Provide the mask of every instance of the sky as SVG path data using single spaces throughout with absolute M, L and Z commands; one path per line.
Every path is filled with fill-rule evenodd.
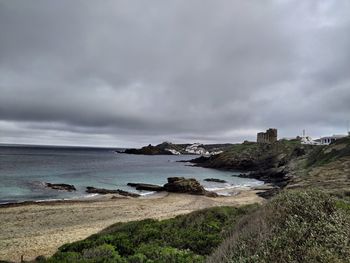
M 316 137 L 335 134 L 345 134 L 350 116 L 350 0 L 303 1 L 297 0 L 171 0 L 107 0 L 103 1 L 77 0 L 0 0 L 0 143 L 107 146 L 114 147 L 132 147 L 169 141 L 177 143 L 189 142 L 216 143 L 255 140 L 257 132 L 273 127 L 278 129 L 279 137 L 296 137 L 305 129 L 307 134 Z

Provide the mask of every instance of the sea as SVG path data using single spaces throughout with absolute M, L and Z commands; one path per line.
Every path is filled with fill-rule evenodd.
M 127 183 L 147 183 L 161 185 L 166 183 L 168 177 L 180 176 L 188 178 L 196 178 L 209 191 L 220 191 L 221 194 L 230 195 L 233 189 L 240 187 L 250 187 L 260 185 L 264 183 L 257 180 L 237 177 L 239 172 L 226 171 L 197 167 L 185 162 L 177 162 L 183 160 L 188 160 L 198 157 L 193 155 L 158 155 L 154 156 L 123 154 L 117 152 L 117 148 L 70 147 L 52 146 L 5 145 L 0 145 L 0 204 L 30 201 L 69 200 L 90 198 L 94 196 L 85 192 L 87 186 L 110 189 L 120 189 L 145 195 L 150 195 L 154 192 L 146 191 L 139 191 L 134 188 L 127 186 Z M 45 182 L 72 184 L 76 187 L 77 191 L 71 192 L 53 190 L 45 186 Z M 227 183 L 217 183 L 203 181 L 207 178 L 215 178 L 227 181 Z

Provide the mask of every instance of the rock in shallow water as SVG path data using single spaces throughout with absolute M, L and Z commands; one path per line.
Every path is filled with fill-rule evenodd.
M 164 187 L 157 185 L 141 183 L 129 183 L 126 185 L 133 187 L 137 188 L 135 189 L 138 190 L 155 191 L 165 191 Z
M 219 179 L 213 178 L 208 178 L 203 180 L 209 182 L 223 183 L 227 183 L 227 181 Z
M 87 187 L 87 188 L 86 192 L 88 193 L 105 194 L 117 194 L 125 196 L 135 197 L 139 197 L 141 195 L 134 193 L 132 193 L 118 189 L 116 190 L 100 188 L 91 187 Z
M 46 187 L 48 187 L 55 190 L 60 190 L 72 192 L 70 191 L 76 191 L 76 189 L 74 185 L 64 184 L 59 184 L 45 183 Z
M 169 192 L 181 193 L 185 193 L 199 195 L 204 195 L 212 197 L 215 197 L 219 195 L 214 192 L 210 192 L 205 190 L 203 186 L 195 179 L 193 178 L 175 177 L 171 177 L 167 179 L 168 183 L 164 185 L 165 190 Z

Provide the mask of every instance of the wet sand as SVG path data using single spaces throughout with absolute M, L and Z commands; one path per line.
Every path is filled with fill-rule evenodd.
M 180 194 L 159 193 L 151 196 L 138 198 L 130 198 L 107 196 L 101 196 L 92 200 L 78 201 L 64 201 L 20 204 L 0 207 L 0 260 L 9 260 L 19 262 L 22 254 L 25 260 L 30 260 L 40 255 L 49 256 L 56 252 L 57 248 L 66 243 L 84 239 L 90 235 L 98 232 L 104 228 L 115 223 L 150 218 L 163 219 L 209 207 L 218 206 L 238 206 L 247 204 L 264 202 L 264 199 L 255 194 L 259 191 L 241 189 L 236 196 L 211 198 L 203 196 Z

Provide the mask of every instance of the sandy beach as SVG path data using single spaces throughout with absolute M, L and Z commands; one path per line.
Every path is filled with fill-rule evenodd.
M 78 201 L 44 202 L 42 203 L 15 205 L 0 208 L 0 260 L 9 260 L 19 262 L 22 254 L 25 260 L 33 259 L 39 255 L 50 256 L 63 244 L 86 238 L 90 235 L 98 232 L 109 225 L 119 222 L 123 222 L 148 218 L 164 219 L 191 212 L 195 210 L 216 206 L 237 206 L 254 203 L 260 203 L 265 200 L 256 195 L 257 191 L 244 189 L 240 189 L 238 195 L 227 197 L 223 197 L 211 198 L 203 196 L 180 194 L 159 193 L 151 196 L 138 198 L 129 198 L 106 196 L 100 196 L 92 200 Z

